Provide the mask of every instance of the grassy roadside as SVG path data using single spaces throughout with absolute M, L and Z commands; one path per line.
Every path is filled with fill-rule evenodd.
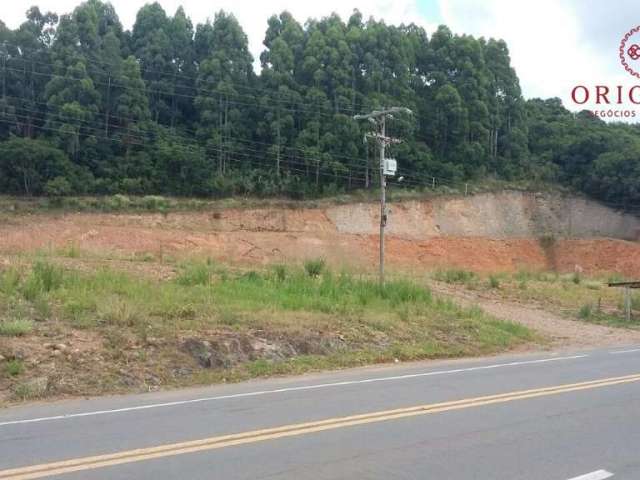
M 580 273 L 562 274 L 547 272 L 520 271 L 512 274 L 504 273 L 488 275 L 479 275 L 471 271 L 451 269 L 434 272 L 432 276 L 435 280 L 449 284 L 462 286 L 466 289 L 497 298 L 529 304 L 534 304 L 561 314 L 567 318 L 616 327 L 633 328 L 640 328 L 640 292 L 632 293 L 632 317 L 630 323 L 625 320 L 623 307 L 623 293 L 621 289 L 607 287 L 608 281 L 620 281 L 625 280 L 618 275 L 587 276 Z
M 331 272 L 322 261 L 307 261 L 303 267 L 279 265 L 264 270 L 239 273 L 208 261 L 194 261 L 180 266 L 177 276 L 170 279 L 152 279 L 106 268 L 91 271 L 64 269 L 44 258 L 0 270 L 0 402 L 63 395 L 83 395 L 153 389 L 336 368 L 383 362 L 478 355 L 503 351 L 523 343 L 537 340 L 534 334 L 522 326 L 489 317 L 477 308 L 465 309 L 432 295 L 430 291 L 407 280 L 393 280 L 381 291 L 376 282 L 345 273 Z

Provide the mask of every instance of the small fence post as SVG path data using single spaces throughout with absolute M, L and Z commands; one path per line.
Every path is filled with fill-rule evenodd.
M 625 296 L 624 300 L 625 308 L 625 317 L 627 322 L 631 322 L 631 298 L 630 289 L 627 285 L 627 287 L 625 287 Z

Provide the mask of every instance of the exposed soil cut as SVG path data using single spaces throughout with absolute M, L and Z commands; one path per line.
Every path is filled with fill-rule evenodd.
M 388 231 L 387 260 L 393 269 L 415 271 L 445 267 L 457 267 L 482 272 L 515 271 L 519 269 L 556 270 L 561 272 L 582 271 L 586 273 L 615 272 L 630 276 L 640 275 L 640 219 L 579 198 L 508 192 L 450 199 L 442 198 L 393 204 Z M 193 213 L 147 214 L 98 214 L 76 213 L 54 215 L 38 214 L 11 217 L 0 225 L 0 253 L 32 252 L 39 249 L 54 250 L 72 247 L 104 257 L 125 258 L 151 256 L 155 259 L 205 256 L 232 264 L 263 264 L 323 257 L 332 265 L 369 269 L 378 261 L 378 208 L 376 204 L 359 203 L 318 208 L 291 208 L 229 209 Z

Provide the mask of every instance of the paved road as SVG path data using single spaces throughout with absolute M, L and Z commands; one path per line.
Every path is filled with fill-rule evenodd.
M 361 369 L 290 379 L 279 379 L 193 390 L 26 406 L 0 410 L 0 479 L 25 480 L 30 478 L 103 479 L 439 479 L 615 480 L 640 478 L 640 348 L 629 347 L 610 350 L 428 363 Z

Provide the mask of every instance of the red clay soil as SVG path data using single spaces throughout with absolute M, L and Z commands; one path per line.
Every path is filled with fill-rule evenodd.
M 260 264 L 295 261 L 320 257 L 337 266 L 345 265 L 366 270 L 376 265 L 378 256 L 378 237 L 374 234 L 341 233 L 323 209 L 277 210 L 261 210 L 158 214 L 81 214 L 12 216 L 0 223 L 0 253 L 9 254 L 42 250 L 55 251 L 73 246 L 83 252 L 92 252 L 102 256 L 109 254 L 117 256 L 152 255 L 157 259 L 165 257 L 180 258 L 204 256 L 233 264 Z M 618 272 L 627 276 L 640 276 L 640 243 L 607 239 L 559 239 L 544 247 L 538 239 L 524 238 L 494 238 L 462 236 L 432 236 L 425 238 L 412 238 L 389 235 L 387 245 L 387 259 L 391 268 L 415 272 L 442 267 L 457 267 L 482 272 L 513 271 L 520 269 L 557 270 L 563 272 L 582 271 L 586 273 Z

